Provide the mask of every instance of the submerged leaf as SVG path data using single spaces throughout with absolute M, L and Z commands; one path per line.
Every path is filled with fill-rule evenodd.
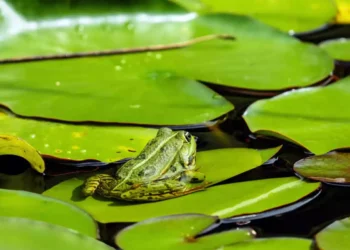
M 13 217 L 18 217 L 31 219 L 46 222 L 75 230 L 83 234 L 93 237 L 97 237 L 97 225 L 89 214 L 75 206 L 61 201 L 30 192 L 0 189 L 0 216 Z M 3 247 L 1 239 L 0 248 Z M 4 227 L 2 223 L 0 227 Z
M 350 217 L 344 219 L 336 221 L 329 225 L 321 231 L 317 233 L 315 237 L 317 245 L 319 249 L 326 250 L 346 250 L 350 249 L 350 242 L 349 238 L 350 232 Z
M 226 245 L 242 241 L 249 240 L 253 235 L 252 230 L 248 229 L 241 229 L 222 232 L 208 235 L 197 238 L 196 236 L 214 223 L 218 219 L 215 217 L 198 214 L 182 214 L 155 218 L 143 221 L 123 229 L 115 238 L 116 244 L 124 250 L 153 249 L 165 249 L 170 250 L 174 249 L 184 250 L 191 249 L 210 250 L 217 249 Z
M 91 250 L 111 250 L 114 249 L 95 239 L 66 228 L 59 226 L 43 222 L 21 218 L 11 217 L 0 217 L 0 248 L 8 250 L 44 250 L 48 249 L 53 250 L 74 250 L 78 249 Z
M 28 161 L 32 168 L 42 174 L 45 170 L 45 164 L 39 152 L 25 141 L 17 137 L 10 135 L 1 134 L 0 137 L 0 155 L 14 155 L 23 158 Z M 6 131 L 1 130 L 2 134 Z M 0 121 L 1 119 L 1 112 L 0 114 Z
M 298 161 L 294 165 L 294 171 L 303 176 L 312 179 L 320 181 L 328 182 L 341 183 L 350 183 L 350 153 L 332 152 L 324 155 L 313 156 L 302 159 Z
M 350 109 L 344 109 L 348 104 L 350 97 L 350 76 L 337 82 L 325 87 L 318 87 L 289 91 L 267 100 L 260 100 L 252 104 L 246 111 L 243 116 L 248 125 L 249 129 L 253 132 L 265 135 L 274 136 L 291 141 L 302 146 L 316 154 L 323 154 L 335 149 L 350 147 Z M 342 112 L 335 112 L 340 110 Z

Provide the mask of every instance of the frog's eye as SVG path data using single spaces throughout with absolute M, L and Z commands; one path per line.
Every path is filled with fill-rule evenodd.
M 191 140 L 191 134 L 189 132 L 185 132 L 184 137 L 185 135 L 185 138 L 187 141 L 188 142 L 192 141 Z

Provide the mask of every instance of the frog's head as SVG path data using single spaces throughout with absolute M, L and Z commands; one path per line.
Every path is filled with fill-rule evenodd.
M 183 159 L 184 157 L 186 167 L 187 167 L 190 169 L 194 169 L 196 164 L 196 155 L 197 145 L 196 143 L 197 137 L 192 135 L 188 132 L 186 131 L 180 131 L 180 134 L 182 139 L 184 143 L 184 145 L 182 149 Z

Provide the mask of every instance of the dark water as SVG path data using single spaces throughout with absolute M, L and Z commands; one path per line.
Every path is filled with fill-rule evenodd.
M 343 186 L 334 186 L 323 183 L 321 191 L 312 194 L 299 202 L 298 206 L 307 200 L 307 204 L 297 208 L 291 206 L 269 211 L 261 215 L 268 217 L 250 221 L 240 221 L 224 220 L 208 233 L 236 228 L 249 226 L 255 229 L 259 236 L 265 237 L 274 236 L 292 236 L 312 238 L 317 232 L 332 221 L 343 217 L 350 216 L 350 188 Z M 229 183 L 268 178 L 294 176 L 292 165 L 298 160 L 310 155 L 310 153 L 295 145 L 272 138 L 257 138 L 251 134 L 241 116 L 246 108 L 253 102 L 261 98 L 240 94 L 228 94 L 223 91 L 217 90 L 235 105 L 235 110 L 231 112 L 223 123 L 209 128 L 204 127 L 188 129 L 199 138 L 198 145 L 198 151 L 218 148 L 233 147 L 267 148 L 283 144 L 283 148 L 273 160 L 269 163 L 225 181 L 225 183 Z M 20 189 L 40 193 L 62 181 L 80 174 L 75 172 L 78 168 L 63 162 L 58 162 L 46 158 L 47 169 L 50 174 L 55 176 L 41 176 L 31 170 L 28 163 L 19 157 L 9 156 L 0 156 L 1 168 L 0 187 L 12 189 Z M 317 43 L 326 39 L 349 36 L 350 26 L 332 26 L 310 34 L 304 34 L 297 36 L 303 40 Z M 121 229 L 130 224 L 127 223 L 114 223 L 110 224 L 99 225 L 102 240 L 109 244 L 113 245 L 113 236 Z M 339 78 L 349 74 L 349 65 L 337 62 L 335 72 Z M 97 167 L 88 165 L 78 170 L 91 171 Z M 108 165 L 101 168 L 112 167 L 117 167 L 121 164 Z

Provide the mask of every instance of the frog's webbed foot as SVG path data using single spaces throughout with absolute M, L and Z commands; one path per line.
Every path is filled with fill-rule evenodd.
M 84 183 L 84 185 L 82 191 L 83 195 L 87 196 L 91 196 L 92 195 L 96 192 L 103 195 L 105 192 L 109 192 L 116 185 L 116 181 L 114 177 L 110 175 L 106 174 L 99 174 L 89 177 Z
M 157 181 L 146 184 L 141 185 L 134 189 L 129 190 L 121 194 L 121 198 L 124 200 L 135 201 L 157 201 L 164 200 L 176 197 L 181 196 L 194 192 L 205 189 L 207 183 L 194 183 L 196 184 L 181 182 L 182 181 L 167 179 L 169 180 L 165 180 Z

